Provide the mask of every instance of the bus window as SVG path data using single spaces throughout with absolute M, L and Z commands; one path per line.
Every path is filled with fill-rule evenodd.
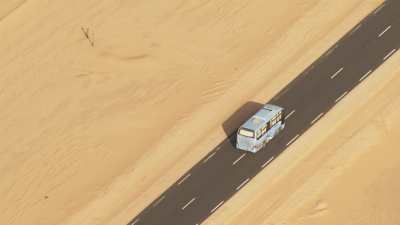
M 256 132 L 256 136 L 257 140 L 261 138 L 262 134 L 261 130 L 259 130 Z
M 258 111 L 241 126 L 237 132 L 236 148 L 242 150 L 249 151 L 254 153 L 261 149 L 266 143 L 277 135 L 285 126 L 284 121 L 285 120 L 284 116 L 285 112 L 283 108 L 281 107 L 269 104 L 266 104 L 263 108 Z M 268 133 L 268 138 L 266 137 Z
M 282 116 L 280 112 L 277 117 L 277 121 L 280 121 Z
M 262 128 L 262 135 L 266 133 L 267 130 L 267 126 L 266 126 Z
M 275 126 L 276 121 L 276 117 L 274 117 L 270 120 L 271 126 L 271 128 L 274 124 Z
M 239 131 L 239 134 L 243 136 L 252 138 L 254 137 L 254 133 L 253 131 L 241 128 Z

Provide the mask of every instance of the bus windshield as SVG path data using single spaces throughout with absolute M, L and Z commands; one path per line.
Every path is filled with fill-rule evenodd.
M 254 133 L 253 131 L 241 128 L 239 131 L 239 133 L 240 135 L 253 138 L 254 137 Z

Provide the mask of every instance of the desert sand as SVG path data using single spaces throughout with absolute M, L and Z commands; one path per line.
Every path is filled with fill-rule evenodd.
M 400 128 L 400 97 L 398 88 L 400 84 L 400 54 L 396 54 L 373 74 L 355 89 L 332 110 L 284 153 L 266 169 L 214 214 L 209 219 L 205 224 L 291 224 L 295 225 L 340 224 L 358 225 L 365 224 L 399 224 L 400 220 L 399 212 L 400 208 L 399 200 L 400 182 L 397 178 L 397 174 L 400 167 L 400 155 L 398 151 Z
M 0 224 L 18 225 L 33 224 L 93 225 L 125 224 L 145 207 L 232 131 L 234 126 L 226 130 L 222 125 L 233 112 L 249 101 L 266 102 L 378 5 L 383 0 L 359 0 L 333 1 L 325 0 L 181 1 L 173 0 L 119 1 L 12 0 L 0 2 L 0 126 L 0 197 Z M 397 54 L 358 87 L 292 146 L 290 152 L 282 155 L 207 220 L 205 224 L 384 224 L 398 224 L 398 184 L 395 178 L 400 159 L 395 147 L 398 143 L 399 106 L 399 58 Z M 386 117 L 377 116 L 376 104 L 383 106 Z

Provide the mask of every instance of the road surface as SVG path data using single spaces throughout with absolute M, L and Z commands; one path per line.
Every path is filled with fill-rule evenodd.
M 253 154 L 235 150 L 231 143 L 235 135 L 225 140 L 194 166 L 173 185 L 128 223 L 128 225 L 198 225 L 219 208 L 263 169 L 282 153 L 286 148 L 299 138 L 309 128 L 326 114 L 332 107 L 346 96 L 353 88 L 373 74 L 374 70 L 395 53 L 400 46 L 400 1 L 390 0 L 385 2 L 372 12 L 350 31 L 272 99 L 270 103 L 282 106 L 286 109 L 286 126 L 282 133 L 268 144 L 265 149 Z

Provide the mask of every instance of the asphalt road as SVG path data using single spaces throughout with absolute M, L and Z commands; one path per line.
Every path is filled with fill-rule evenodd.
M 276 158 L 291 144 L 299 138 L 304 132 L 321 118 L 338 102 L 342 99 L 355 87 L 369 76 L 373 75 L 373 71 L 388 59 L 400 46 L 400 0 L 388 0 L 372 12 L 350 31 L 271 100 L 270 102 L 284 107 L 287 113 L 286 126 L 282 133 L 256 154 L 246 153 L 235 149 L 231 142 L 235 135 L 225 140 L 194 166 L 175 183 L 138 215 L 130 221 L 127 225 L 198 225 L 214 212 L 262 170 L 266 168 Z

